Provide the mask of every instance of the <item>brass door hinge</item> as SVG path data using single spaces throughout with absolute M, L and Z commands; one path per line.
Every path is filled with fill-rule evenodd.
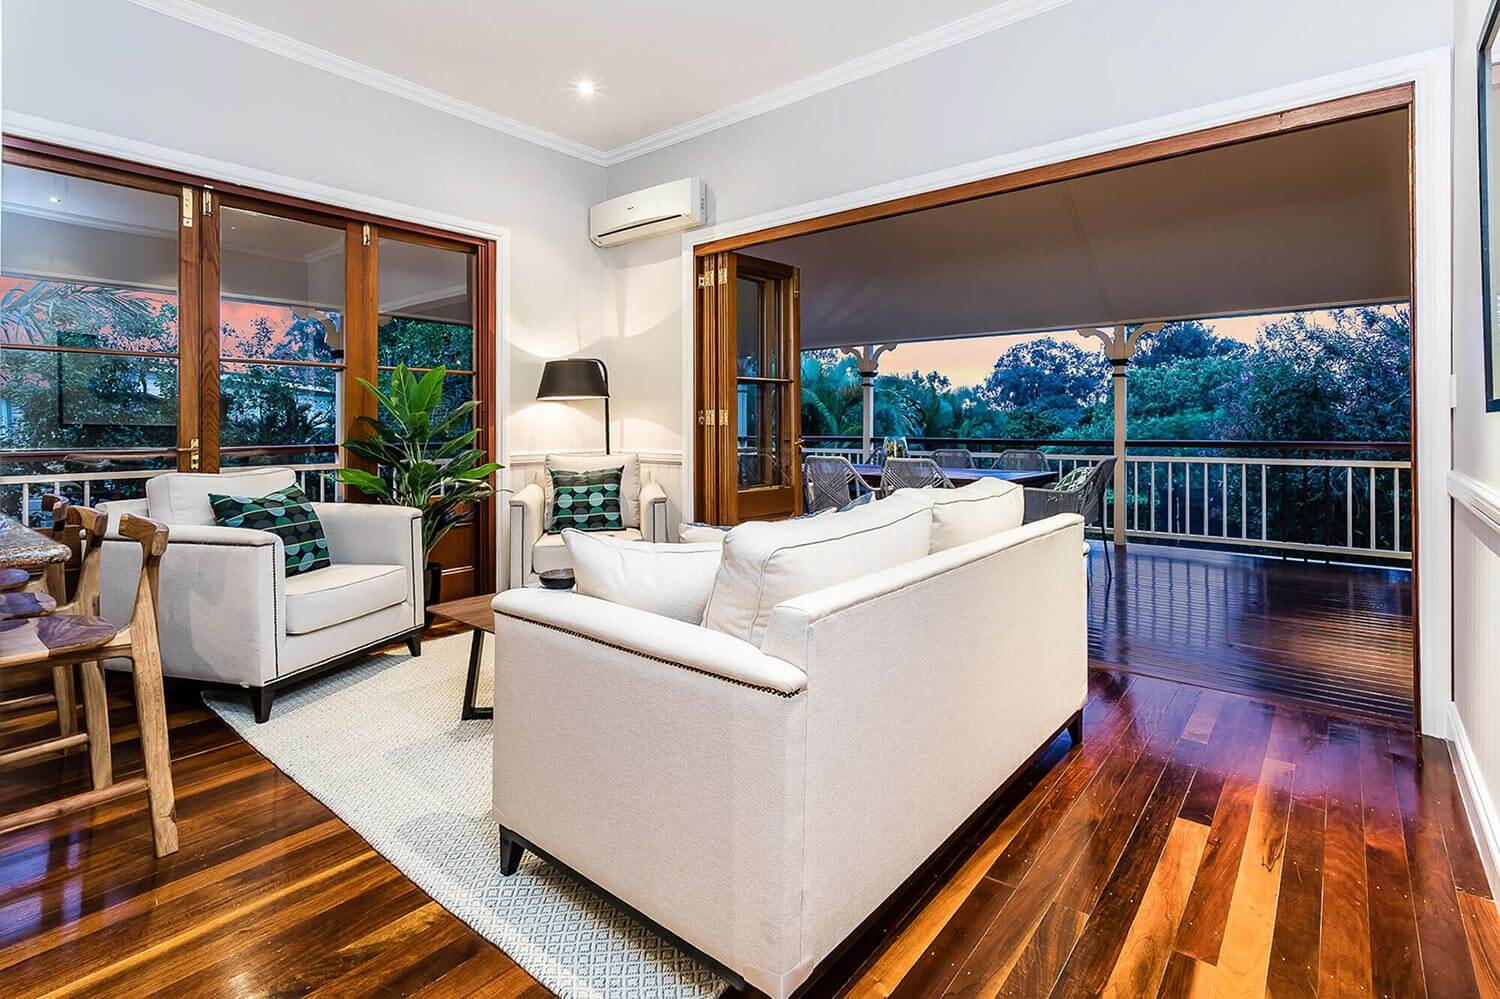
M 712 277 L 711 273 L 706 273 L 698 275 L 698 289 L 706 289 L 712 286 Z
M 367 247 L 371 245 L 371 229 L 369 224 L 363 224 L 362 229 L 362 234 L 363 246 Z
M 181 189 L 182 207 L 181 224 L 183 228 L 192 228 L 194 219 L 194 205 L 192 188 L 185 186 Z
M 719 409 L 719 424 L 721 427 L 729 425 L 728 409 Z
M 726 266 L 721 266 L 718 270 L 718 284 L 722 286 L 728 283 L 728 271 Z
M 205 216 L 211 215 L 213 211 L 212 191 L 206 188 L 202 193 L 202 214 Z

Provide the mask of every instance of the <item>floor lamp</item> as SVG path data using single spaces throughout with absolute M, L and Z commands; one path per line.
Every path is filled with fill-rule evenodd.
M 610 429 L 608 371 L 603 361 L 596 358 L 571 358 L 549 361 L 545 364 L 536 396 L 537 400 L 552 400 L 561 401 L 587 399 L 602 399 L 604 403 L 605 453 L 610 454 Z

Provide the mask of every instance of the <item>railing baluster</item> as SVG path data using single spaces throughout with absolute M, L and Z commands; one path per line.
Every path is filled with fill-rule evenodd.
M 1267 464 L 1262 462 L 1260 466 L 1261 474 L 1261 541 L 1268 541 L 1268 525 L 1267 512 L 1268 508 L 1267 497 Z
M 1153 459 L 1150 464 L 1150 530 L 1154 532 L 1157 530 L 1157 510 L 1156 497 L 1157 493 L 1156 484 L 1156 461 Z
M 1393 541 L 1392 552 L 1401 552 L 1400 535 L 1400 468 L 1393 468 L 1393 501 L 1392 505 Z
M 1354 545 L 1353 536 L 1352 472 L 1353 465 L 1345 465 L 1346 537 L 1346 547 L 1352 548 Z
M 1221 465 L 1221 537 L 1228 538 L 1228 533 L 1228 465 Z
M 1369 478 L 1369 549 L 1373 551 L 1378 549 L 1377 539 L 1376 488 L 1376 470 L 1373 466 L 1368 468 Z
M 1248 483 L 1247 464 L 1242 462 L 1241 467 L 1241 540 L 1248 540 Z
M 30 526 L 30 509 L 29 505 L 30 491 L 29 483 L 22 483 L 20 517 L 21 523 L 26 526 Z
M 1167 514 L 1167 533 L 1173 533 L 1175 529 L 1174 525 L 1175 517 L 1174 496 L 1173 498 L 1175 471 L 1175 463 L 1169 460 L 1166 464 L 1167 480 L 1167 492 L 1166 496 Z

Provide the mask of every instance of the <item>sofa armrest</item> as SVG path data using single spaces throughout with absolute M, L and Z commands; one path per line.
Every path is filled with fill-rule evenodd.
M 504 591 L 493 599 L 497 633 L 512 622 L 523 622 L 563 632 L 632 655 L 785 696 L 792 696 L 805 689 L 807 676 L 793 665 L 769 656 L 745 641 L 695 625 L 576 593 L 523 588 Z
M 524 586 L 532 572 L 532 548 L 544 533 L 545 498 L 541 486 L 533 481 L 514 494 L 509 503 L 509 585 L 514 588 Z
M 420 528 L 421 513 L 416 508 L 362 503 L 332 503 L 316 502 L 312 505 L 320 520 L 334 561 L 349 564 L 399 564 L 414 568 L 423 562 Z
M 215 526 L 170 525 L 168 545 L 160 564 L 158 614 L 164 674 L 209 681 L 259 685 L 277 677 L 285 609 L 284 547 L 279 537 L 267 532 Z M 141 549 L 137 541 L 107 535 L 101 553 L 101 613 L 119 626 L 129 620 L 139 573 Z
M 651 542 L 669 542 L 667 498 L 665 491 L 659 483 L 651 481 L 644 484 L 639 495 L 641 511 L 641 529 L 644 540 Z

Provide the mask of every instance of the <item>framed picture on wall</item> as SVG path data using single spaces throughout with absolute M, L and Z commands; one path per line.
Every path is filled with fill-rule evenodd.
M 1487 411 L 1500 411 L 1500 310 L 1500 251 L 1494 243 L 1500 236 L 1500 88 L 1500 22 L 1500 0 L 1495 0 L 1490 9 L 1480 39 L 1478 58 L 1478 115 L 1482 269 L 1484 300 L 1484 329 L 1485 401 Z

